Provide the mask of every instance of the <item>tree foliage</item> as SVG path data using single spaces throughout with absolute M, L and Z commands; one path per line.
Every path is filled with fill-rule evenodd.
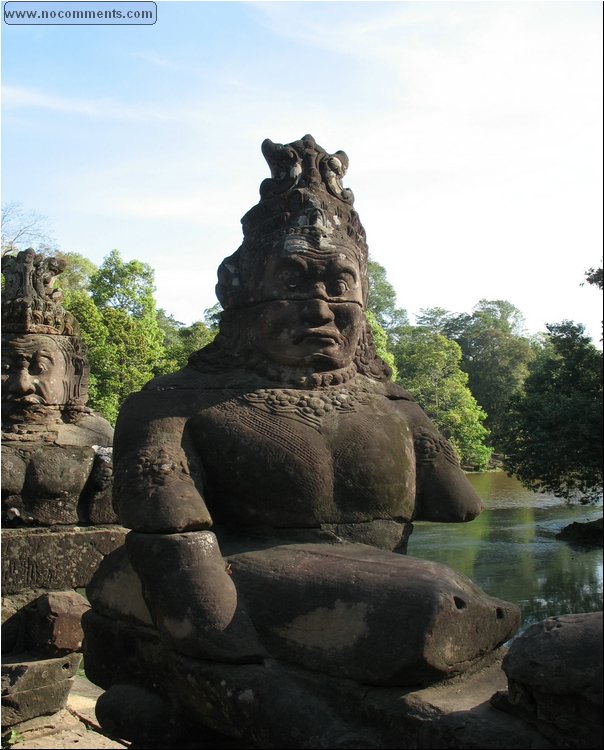
M 522 384 L 528 373 L 528 365 L 534 357 L 534 344 L 524 333 L 522 314 L 513 304 L 505 300 L 489 300 L 483 299 L 474 308 L 472 313 L 452 314 L 441 308 L 430 308 L 422 311 L 418 321 L 459 344 L 462 352 L 461 368 L 468 374 L 468 384 L 472 393 L 487 415 L 486 423 L 496 436 L 499 420 L 511 396 Z
M 492 451 L 484 444 L 489 432 L 483 425 L 486 416 L 468 388 L 468 376 L 460 367 L 462 355 L 459 345 L 436 332 L 420 327 L 408 327 L 400 336 L 394 350 L 399 382 L 411 393 L 438 428 L 452 443 L 462 464 L 468 468 L 479 470 L 486 468 Z
M 164 335 L 159 325 L 154 297 L 154 275 L 150 265 L 137 261 L 123 262 L 117 250 L 113 250 L 105 259 L 99 268 L 91 273 L 86 285 L 86 264 L 81 264 L 73 279 L 66 278 L 67 284 L 65 304 L 75 315 L 79 322 L 91 369 L 89 405 L 114 423 L 123 399 L 131 393 L 138 390 L 160 370 L 165 354 L 163 343 Z
M 99 270 L 91 276 L 89 287 L 91 295 L 96 305 L 101 309 L 112 308 L 126 312 L 136 318 L 141 318 L 151 315 L 155 317 L 156 311 L 154 296 L 154 271 L 148 264 L 135 260 L 124 262 L 117 250 L 112 250 L 104 260 Z
M 397 329 L 409 325 L 408 315 L 405 310 L 397 307 L 396 300 L 396 293 L 393 286 L 387 279 L 386 269 L 374 260 L 368 259 L 368 272 L 369 292 L 367 309 L 373 316 L 378 325 L 384 330 L 390 339 L 395 338 Z
M 603 270 L 602 266 L 588 269 L 585 276 L 587 282 L 592 285 L 597 286 L 601 291 L 603 288 Z
M 65 259 L 67 263 L 65 270 L 57 277 L 55 287 L 63 290 L 66 295 L 79 291 L 86 292 L 89 288 L 91 277 L 100 270 L 92 261 L 80 254 L 75 252 L 59 252 L 52 253 L 57 257 Z
M 391 379 L 396 380 L 398 376 L 398 371 L 393 353 L 389 348 L 388 338 L 386 332 L 378 322 L 374 314 L 368 309 L 365 314 L 369 324 L 376 351 L 379 357 L 391 368 L 392 372 Z
M 207 346 L 217 335 L 217 328 L 213 329 L 201 321 L 196 321 L 188 327 L 177 321 L 171 316 L 167 316 L 164 311 L 160 309 L 159 314 L 160 326 L 164 334 L 163 344 L 164 348 L 164 359 L 159 371 L 163 373 L 173 372 L 185 366 L 191 353 Z M 210 314 L 207 309 L 204 314 Z
M 505 452 L 504 466 L 508 472 L 516 474 L 525 485 L 534 490 L 551 492 L 568 500 L 592 501 L 602 493 L 602 354 L 584 333 L 584 326 L 565 321 L 559 324 L 548 325 L 548 339 L 543 349 L 532 363 L 523 387 L 510 400 L 499 430 L 499 440 Z

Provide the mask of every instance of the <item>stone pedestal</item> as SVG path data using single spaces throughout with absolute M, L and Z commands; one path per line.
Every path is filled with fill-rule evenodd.
M 81 615 L 89 609 L 87 601 L 73 590 L 86 586 L 104 556 L 123 543 L 126 529 L 113 525 L 105 527 L 68 527 L 3 529 L 2 537 L 2 727 L 13 727 L 38 716 L 48 716 L 64 708 L 77 669 L 81 661 L 82 640 Z

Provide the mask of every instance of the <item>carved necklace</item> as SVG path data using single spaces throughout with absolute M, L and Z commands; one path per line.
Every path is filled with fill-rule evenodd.
M 372 396 L 367 390 L 355 386 L 351 384 L 346 386 L 339 385 L 320 389 L 306 390 L 300 390 L 288 388 L 278 388 L 270 389 L 262 388 L 242 395 L 242 399 L 247 403 L 263 410 L 299 421 L 303 421 L 317 429 L 321 426 L 322 420 L 337 413 L 357 411 L 358 406 L 368 404 Z

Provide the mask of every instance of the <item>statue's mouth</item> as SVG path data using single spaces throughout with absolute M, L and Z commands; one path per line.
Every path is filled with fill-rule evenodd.
M 35 394 L 28 394 L 20 396 L 16 396 L 8 394 L 5 398 L 6 401 L 20 405 L 33 405 L 45 403 L 44 399 L 39 396 Z
M 307 341 L 311 341 L 315 344 L 324 346 L 341 345 L 343 342 L 342 336 L 337 332 L 327 329 L 308 329 L 295 337 L 293 342 L 296 346 Z

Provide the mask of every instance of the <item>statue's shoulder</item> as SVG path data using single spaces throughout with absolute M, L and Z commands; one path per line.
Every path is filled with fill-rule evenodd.
M 360 375 L 356 377 L 354 383 L 360 385 L 362 389 L 375 394 L 383 396 L 393 401 L 410 402 L 415 404 L 415 400 L 410 393 L 394 382 L 386 380 L 381 380 L 377 381 L 371 378 Z
M 168 391 L 189 390 L 201 390 L 212 387 L 213 381 L 215 385 L 216 378 L 207 373 L 202 372 L 189 366 L 186 366 L 175 372 L 158 376 L 146 383 L 141 392 L 142 393 L 149 391 L 159 393 Z
M 61 445 L 69 445 L 100 446 L 104 447 L 111 446 L 113 442 L 114 429 L 108 421 L 100 415 L 94 412 L 85 412 L 73 422 L 69 423 L 65 423 L 60 426 L 56 442 Z
M 214 374 L 202 372 L 187 366 L 176 372 L 158 376 L 149 381 L 141 390 L 128 396 L 121 408 L 118 423 L 121 429 L 125 421 L 143 424 L 175 419 L 187 419 L 215 402 L 225 389 L 223 382 Z

